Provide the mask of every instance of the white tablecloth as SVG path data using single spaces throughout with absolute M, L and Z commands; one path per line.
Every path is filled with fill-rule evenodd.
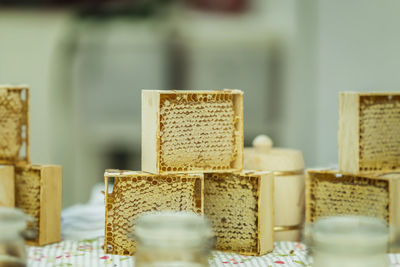
M 102 248 L 104 238 L 101 237 L 90 240 L 76 241 L 66 241 L 42 247 L 28 247 L 28 266 L 31 267 L 57 266 L 55 267 L 74 266 L 78 267 L 99 266 L 122 267 L 130 267 L 134 266 L 133 257 L 111 255 L 105 254 Z M 278 267 L 298 267 L 311 266 L 307 256 L 307 249 L 302 243 L 288 242 L 277 242 L 273 252 L 261 257 L 251 257 L 230 253 L 214 252 L 209 260 L 211 266 L 225 267 L 230 266 Z M 389 254 L 390 259 L 393 267 L 400 267 L 400 254 Z

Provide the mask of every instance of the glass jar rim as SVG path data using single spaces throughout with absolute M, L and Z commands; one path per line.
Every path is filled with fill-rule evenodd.
M 321 218 L 311 226 L 311 232 L 312 246 L 319 249 L 335 251 L 336 252 L 343 251 L 341 252 L 358 253 L 384 252 L 386 251 L 389 239 L 389 230 L 385 221 L 379 218 L 363 216 L 331 216 Z
M 133 238 L 142 243 L 148 243 L 155 244 L 158 246 L 197 246 L 209 241 L 214 237 L 214 235 L 209 223 L 203 216 L 190 212 L 179 212 L 169 211 L 167 212 L 152 212 L 144 214 L 136 220 Z
M 0 207 L 0 229 L 6 229 L 10 230 L 10 229 L 14 230 L 18 232 L 26 229 L 27 221 L 31 221 L 32 217 L 27 215 L 21 210 L 17 208 L 4 207 Z
M 26 230 L 28 220 L 29 221 L 33 221 L 32 217 L 27 215 L 21 210 L 17 208 L 5 207 L 0 207 L 0 240 L 8 242 L 8 241 L 13 240 L 20 239 Z

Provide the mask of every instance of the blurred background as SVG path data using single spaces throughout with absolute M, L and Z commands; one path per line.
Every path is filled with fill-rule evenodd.
M 209 89 L 236 88 L 244 91 L 245 122 L 245 143 L 248 147 L 256 135 L 263 133 L 269 135 L 278 147 L 288 147 L 302 150 L 308 167 L 337 164 L 338 92 L 347 90 L 360 91 L 387 91 L 400 90 L 400 33 L 400 0 L 373 1 L 357 0 L 306 0 L 108 0 L 0 0 L 0 84 L 27 84 L 31 86 L 31 158 L 33 163 L 50 163 L 63 165 L 63 197 L 64 207 L 88 201 L 92 186 L 103 181 L 103 173 L 106 168 L 115 168 L 140 170 L 141 140 L 141 89 Z

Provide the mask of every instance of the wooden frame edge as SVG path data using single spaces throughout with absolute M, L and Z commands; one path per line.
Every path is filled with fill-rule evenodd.
M 159 157 L 158 153 L 159 147 L 159 135 L 160 137 L 159 121 L 160 95 L 157 90 L 142 90 L 141 99 L 141 123 L 142 127 L 141 132 L 141 147 L 142 151 L 141 156 L 141 164 L 142 170 L 152 173 L 158 174 Z
M 339 170 L 345 172 L 354 173 L 358 173 L 359 167 L 359 134 L 360 128 L 359 121 L 359 93 L 353 92 L 339 92 L 339 115 L 338 140 L 338 158 Z
M 273 250 L 274 246 L 274 195 L 274 175 L 271 173 L 262 172 L 258 173 L 256 171 L 255 175 L 259 175 L 258 182 L 259 180 L 259 191 L 258 204 L 259 209 L 258 216 L 259 216 L 258 221 L 259 234 L 258 241 L 259 242 L 258 255 L 263 255 Z M 269 225 L 268 229 L 264 228 Z
M 45 166 L 31 166 L 32 170 L 40 171 L 40 206 L 39 217 L 40 215 L 38 234 L 37 245 L 41 246 L 61 241 L 61 221 L 62 199 L 62 167 L 58 165 L 47 165 Z

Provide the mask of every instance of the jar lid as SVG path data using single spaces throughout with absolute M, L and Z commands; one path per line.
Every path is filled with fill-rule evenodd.
M 303 156 L 301 151 L 293 149 L 281 148 L 273 148 L 273 142 L 268 136 L 264 135 L 259 135 L 254 139 L 252 148 L 245 148 L 244 153 L 244 164 L 245 169 L 265 170 L 272 171 L 282 172 L 289 171 L 302 171 L 304 168 L 304 161 Z
M 145 214 L 138 218 L 136 222 L 134 236 L 135 239 L 144 243 L 149 242 L 157 246 L 196 246 L 204 244 L 205 242 L 209 242 L 213 239 L 214 235 L 209 223 L 204 217 L 190 212 L 153 212 Z
M 326 251 L 348 253 L 386 253 L 389 237 L 389 230 L 384 220 L 378 218 L 362 216 L 334 216 L 330 217 L 324 217 L 320 219 L 311 226 L 311 243 L 313 248 Z

